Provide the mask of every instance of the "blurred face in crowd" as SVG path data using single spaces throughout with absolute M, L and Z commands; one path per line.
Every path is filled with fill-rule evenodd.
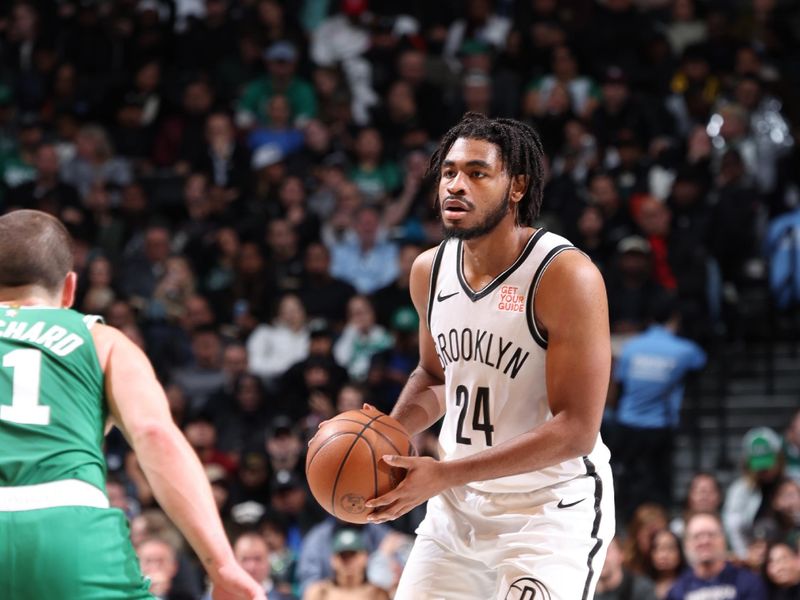
M 187 178 L 184 187 L 184 200 L 187 211 L 191 219 L 196 220 L 204 220 L 210 215 L 211 205 L 208 196 L 208 182 L 204 174 L 194 173 Z
M 398 60 L 398 75 L 401 80 L 407 82 L 413 86 L 417 86 L 425 80 L 426 74 L 426 58 L 423 52 L 416 50 L 407 50 L 401 54 Z
M 202 115 L 207 113 L 211 108 L 213 101 L 213 96 L 210 87 L 204 82 L 200 81 L 196 81 L 188 84 L 185 89 L 183 96 L 183 106 L 185 111 L 192 115 Z
M 653 538 L 651 552 L 651 559 L 653 567 L 660 572 L 674 572 L 680 567 L 680 542 L 671 531 L 665 529 L 656 533 Z
M 554 74 L 559 80 L 566 81 L 570 80 L 576 77 L 578 73 L 577 63 L 574 56 L 568 46 L 561 45 L 553 48 L 552 65 L 552 70 Z
M 297 236 L 291 224 L 286 219 L 276 219 L 269 223 L 267 231 L 267 243 L 270 249 L 277 258 L 289 258 L 295 256 L 297 249 Z
M 637 221 L 644 234 L 650 236 L 664 236 L 668 235 L 670 228 L 671 212 L 665 204 L 653 198 L 648 198 L 641 203 Z
M 191 295 L 184 301 L 185 310 L 183 322 L 184 328 L 190 331 L 202 326 L 211 325 L 214 323 L 214 315 L 208 302 L 203 296 L 197 295 Z
M 355 150 L 358 157 L 361 161 L 377 161 L 380 159 L 383 147 L 381 136 L 377 129 L 371 128 L 365 128 L 360 131 L 356 141 Z
M 257 582 L 264 582 L 269 578 L 270 570 L 269 552 L 266 544 L 263 538 L 254 533 L 252 534 L 245 534 L 239 537 L 233 548 L 235 559 L 250 576 Z
M 363 296 L 354 296 L 348 303 L 347 308 L 348 322 L 356 327 L 360 331 L 364 333 L 368 332 L 375 324 L 375 315 L 371 304 L 367 298 Z
M 297 331 L 304 327 L 306 320 L 306 314 L 305 309 L 298 296 L 291 294 L 287 294 L 281 300 L 279 304 L 277 317 L 278 321 L 284 324 L 293 330 Z
M 355 230 L 361 245 L 365 247 L 371 247 L 376 243 L 378 234 L 380 227 L 380 216 L 376 210 L 368 207 L 360 209 L 356 216 Z
M 589 191 L 593 203 L 600 207 L 604 214 L 611 214 L 616 211 L 620 204 L 619 195 L 615 184 L 612 178 L 607 175 L 598 175 L 592 178 Z
M 692 21 L 695 16 L 694 2 L 691 0 L 673 0 L 672 15 L 674 22 L 685 22 Z
M 581 214 L 578 221 L 578 229 L 584 238 L 592 238 L 601 235 L 604 224 L 602 214 L 599 208 L 595 206 L 587 206 Z
M 788 479 L 780 483 L 775 493 L 772 502 L 772 506 L 775 511 L 781 514 L 791 517 L 793 522 L 800 522 L 800 484 L 792 480 Z
M 208 117 L 206 125 L 206 137 L 210 146 L 214 149 L 231 146 L 234 142 L 234 129 L 233 124 L 229 116 L 224 113 L 214 113 Z
M 268 106 L 268 116 L 271 127 L 275 129 L 284 129 L 289 128 L 291 120 L 291 108 L 287 97 L 282 95 L 275 95 L 270 100 Z
M 55 147 L 49 144 L 43 144 L 37 150 L 35 158 L 35 165 L 39 179 L 50 180 L 58 177 L 60 162 Z
M 686 525 L 686 531 L 684 536 L 685 550 L 688 562 L 694 567 L 712 567 L 717 563 L 724 562 L 726 553 L 725 540 L 721 524 L 718 519 L 710 515 L 701 513 L 690 518 Z
M 308 246 L 305 254 L 304 267 L 307 274 L 316 276 L 329 274 L 330 258 L 327 248 L 321 243 L 313 243 Z
M 248 358 L 245 346 L 238 344 L 231 344 L 225 347 L 223 354 L 223 358 L 222 369 L 232 378 L 237 378 L 243 375 L 247 372 L 248 364 Z
M 786 437 L 789 442 L 794 445 L 800 447 L 800 412 L 796 412 L 791 421 L 790 425 L 786 433 Z
M 417 113 L 417 109 L 416 104 L 411 86 L 407 83 L 403 81 L 396 81 L 389 89 L 387 96 L 387 108 L 392 118 L 398 121 L 411 118 Z
M 800 561 L 796 552 L 789 545 L 782 543 L 778 543 L 771 547 L 767 555 L 766 568 L 766 573 L 769 580 L 779 587 L 783 588 L 792 586 L 800 582 Z
M 421 248 L 416 245 L 410 244 L 402 247 L 399 256 L 399 268 L 400 272 L 399 279 L 407 280 L 410 275 L 414 260 L 418 257 L 421 252 Z
M 602 89 L 602 96 L 607 109 L 611 112 L 614 113 L 620 110 L 628 99 L 628 88 L 626 83 L 618 81 L 608 81 L 603 84 Z
M 330 131 L 322 122 L 316 119 L 311 119 L 306 125 L 304 130 L 306 147 L 316 153 L 320 154 L 324 153 L 330 149 Z
M 350 385 L 344 385 L 337 396 L 336 407 L 338 412 L 342 412 L 361 409 L 365 401 L 364 393 L 360 388 Z
M 203 368 L 214 369 L 219 365 L 220 355 L 220 341 L 218 335 L 211 331 L 200 331 L 195 333 L 192 340 L 192 351 L 198 365 Z
M 715 479 L 709 475 L 705 474 L 700 474 L 693 478 L 690 484 L 687 499 L 687 508 L 691 511 L 713 512 L 718 510 L 722 500 L 719 487 Z
M 184 428 L 184 434 L 192 448 L 200 455 L 212 450 L 216 447 L 217 435 L 216 430 L 213 424 L 204 420 L 197 420 L 187 424 Z
M 177 572 L 178 566 L 175 551 L 168 543 L 155 539 L 143 541 L 137 549 L 137 553 L 143 575 L 151 579 L 150 592 L 156 595 L 164 595 L 170 591 L 172 580 Z
M 88 280 L 92 287 L 106 287 L 111 284 L 112 276 L 112 267 L 110 261 L 104 257 L 100 256 L 92 260 L 89 266 Z
M 157 264 L 166 260 L 170 253 L 170 233 L 165 227 L 151 227 L 145 232 L 144 249 L 144 253 L 147 259 L 150 263 Z
M 285 208 L 298 207 L 302 207 L 305 205 L 306 193 L 301 178 L 294 176 L 290 176 L 285 179 L 280 189 L 279 196 L 280 202 Z
M 35 39 L 37 31 L 38 16 L 36 11 L 32 5 L 24 3 L 18 3 L 12 10 L 11 16 L 10 39 L 16 41 L 27 41 Z
M 264 266 L 264 258 L 258 245 L 252 242 L 246 242 L 242 244 L 238 262 L 238 269 L 240 273 L 246 276 L 256 276 L 262 273 Z

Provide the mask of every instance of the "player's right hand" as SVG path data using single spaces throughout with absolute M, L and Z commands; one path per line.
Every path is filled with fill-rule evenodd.
M 212 575 L 212 585 L 211 596 L 213 600 L 266 600 L 266 594 L 259 584 L 237 563 L 229 563 L 219 568 Z

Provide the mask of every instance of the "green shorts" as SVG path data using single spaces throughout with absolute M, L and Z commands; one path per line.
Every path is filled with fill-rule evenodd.
M 0 512 L 0 597 L 4 600 L 29 600 L 51 598 L 75 600 L 134 600 L 154 598 L 148 590 L 150 584 L 143 577 L 129 537 L 129 528 L 124 514 L 118 509 L 111 509 L 69 506 L 26 511 Z

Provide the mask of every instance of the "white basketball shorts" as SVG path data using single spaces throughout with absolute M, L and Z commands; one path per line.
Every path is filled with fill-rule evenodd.
M 527 493 L 483 493 L 467 487 L 453 488 L 429 500 L 426 517 L 417 530 L 418 535 L 403 572 L 394 600 L 591 600 L 615 526 L 613 486 L 610 468 L 605 464 L 596 467 L 587 462 L 587 474 L 554 486 Z

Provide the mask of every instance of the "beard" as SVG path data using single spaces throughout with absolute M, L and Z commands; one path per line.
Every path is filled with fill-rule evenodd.
M 445 239 L 449 239 L 453 238 L 463 240 L 469 240 L 481 237 L 493 231 L 508 213 L 510 209 L 510 185 L 500 202 L 486 215 L 483 221 L 471 227 L 446 226 L 442 220 L 442 225 Z M 441 213 L 444 208 L 439 208 Z M 444 203 L 440 202 L 440 206 Z

